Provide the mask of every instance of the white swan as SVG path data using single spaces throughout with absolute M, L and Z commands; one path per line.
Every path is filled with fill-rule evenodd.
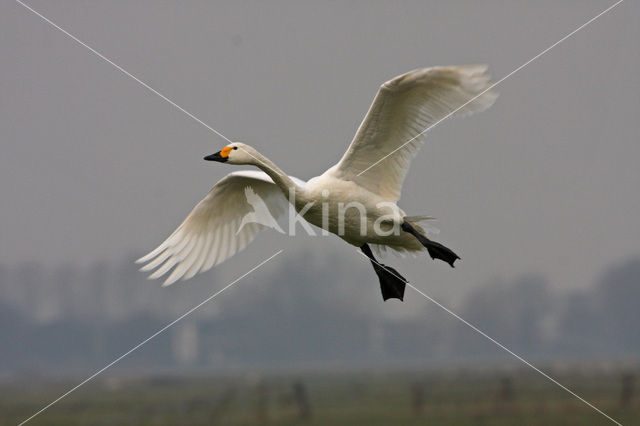
M 158 268 L 149 278 L 157 278 L 175 268 L 163 285 L 168 285 L 180 279 L 187 279 L 225 260 L 244 248 L 266 225 L 242 218 L 253 211 L 245 195 L 245 188 L 250 187 L 264 202 L 274 217 L 281 215 L 291 203 L 306 221 L 335 234 L 360 249 L 369 257 L 380 282 L 384 300 L 391 298 L 402 299 L 406 281 L 398 272 L 377 262 L 368 244 L 400 251 L 415 252 L 425 250 L 435 259 L 441 259 L 452 266 L 459 257 L 448 248 L 427 238 L 417 222 L 425 217 L 409 217 L 397 205 L 403 181 L 411 161 L 423 142 L 425 129 L 449 115 L 467 114 L 484 110 L 495 101 L 497 94 L 489 89 L 490 81 L 486 66 L 448 66 L 415 70 L 392 79 L 382 85 L 348 149 L 339 162 L 321 175 L 305 182 L 285 174 L 271 161 L 250 146 L 239 142 L 232 143 L 216 153 L 208 156 L 204 160 L 258 166 L 262 171 L 235 171 L 219 181 L 173 233 L 154 250 L 136 262 L 147 264 L 140 269 L 146 271 Z

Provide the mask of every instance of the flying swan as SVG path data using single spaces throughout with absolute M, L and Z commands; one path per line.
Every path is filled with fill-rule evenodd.
M 206 271 L 244 249 L 263 228 L 274 227 L 280 229 L 275 220 L 253 218 L 265 215 L 265 205 L 274 219 L 284 213 L 291 204 L 302 218 L 313 225 L 335 234 L 348 243 L 360 248 L 369 258 L 378 277 L 384 301 L 391 298 L 403 299 L 406 281 L 395 269 L 378 263 L 370 247 L 415 253 L 426 250 L 433 259 L 440 259 L 452 267 L 459 256 L 447 247 L 428 238 L 419 223 L 425 216 L 407 216 L 397 205 L 403 182 L 411 161 L 424 141 L 425 129 L 447 117 L 479 112 L 491 106 L 498 95 L 490 90 L 490 79 L 485 65 L 434 67 L 415 70 L 399 76 L 382 85 L 349 147 L 338 163 L 322 174 L 306 182 L 286 174 L 271 161 L 246 143 L 234 142 L 203 159 L 223 163 L 255 166 L 263 171 L 235 171 L 220 180 L 196 206 L 177 229 L 157 248 L 136 262 L 146 264 L 140 269 L 147 272 L 157 268 L 148 278 L 155 279 L 174 269 L 162 285 L 169 285 L 180 279 L 189 279 L 197 273 Z

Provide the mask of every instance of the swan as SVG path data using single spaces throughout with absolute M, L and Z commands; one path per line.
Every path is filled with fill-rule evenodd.
M 359 249 L 369 258 L 380 283 L 383 300 L 394 298 L 403 300 L 406 281 L 394 268 L 378 263 L 371 249 L 415 253 L 426 251 L 432 259 L 442 260 L 452 267 L 459 256 L 447 247 L 427 237 L 419 222 L 430 218 L 425 216 L 408 216 L 397 205 L 405 176 L 412 160 L 423 143 L 426 129 L 445 118 L 482 111 L 491 106 L 497 97 L 491 85 L 486 65 L 423 68 L 408 72 L 382 84 L 354 138 L 339 162 L 322 174 L 306 182 L 284 173 L 276 164 L 249 145 L 235 141 L 203 159 L 227 164 L 256 166 L 259 170 L 234 171 L 220 180 L 194 208 L 178 228 L 155 249 L 136 261 L 143 264 L 141 271 L 154 271 L 148 278 L 159 278 L 174 268 L 162 286 L 169 285 L 180 279 L 186 280 L 224 261 L 246 247 L 262 229 L 279 226 L 263 216 L 269 213 L 275 218 L 281 216 L 291 205 L 302 219 L 300 223 L 309 226 L 305 221 L 339 237 Z

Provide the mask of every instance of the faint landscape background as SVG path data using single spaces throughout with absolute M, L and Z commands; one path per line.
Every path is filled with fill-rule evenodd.
M 384 367 L 486 364 L 517 364 L 503 352 L 434 305 L 427 308 L 428 315 L 382 320 L 377 313 L 359 309 L 363 291 L 377 295 L 377 284 L 364 267 L 355 287 L 345 282 L 343 271 L 334 267 L 341 259 L 329 254 L 319 257 L 308 251 L 297 254 L 287 262 L 262 273 L 260 279 L 220 296 L 216 308 L 198 310 L 155 340 L 143 356 L 134 356 L 121 368 L 121 372 L 168 373 L 254 369 L 292 369 L 328 367 Z M 157 283 L 146 281 L 128 258 L 117 264 L 98 263 L 85 268 L 70 264 L 49 268 L 35 262 L 0 268 L 2 350 L 0 354 L 0 377 L 7 379 L 24 374 L 59 377 L 69 373 L 77 374 L 112 360 L 213 293 L 207 284 L 216 273 L 196 278 L 198 291 L 183 293 L 188 283 L 154 292 Z M 541 361 L 564 360 L 634 366 L 640 351 L 640 317 L 640 257 L 612 264 L 589 288 L 559 294 L 544 275 L 523 275 L 512 281 L 490 280 L 467 296 L 456 312 L 516 352 Z M 407 299 L 422 297 L 408 288 Z
M 14 1 L 0 2 L 0 220 L 0 413 L 0 423 L 20 421 L 282 248 L 283 253 L 117 364 L 41 416 L 44 424 L 165 424 L 254 423 L 385 424 L 457 423 L 508 424 L 525 417 L 540 424 L 597 423 L 604 418 L 522 363 L 410 288 L 403 303 L 381 300 L 378 282 L 368 262 L 336 237 L 285 236 L 264 231 L 248 249 L 206 273 L 167 288 L 147 279 L 132 262 L 162 241 L 230 167 L 201 160 L 227 143 Z M 437 216 L 438 239 L 463 257 L 454 269 L 426 258 L 384 258 L 414 285 L 525 358 L 542 367 L 626 423 L 639 418 L 640 304 L 640 143 L 639 3 L 627 0 L 499 85 L 500 98 L 490 110 L 469 118 L 449 120 L 433 128 L 408 174 L 400 204 L 408 214 Z M 381 83 L 413 68 L 438 65 L 487 63 L 496 81 L 613 4 L 607 1 L 294 2 L 290 1 L 95 2 L 30 0 L 29 5 L 230 138 L 251 144 L 292 175 L 308 180 L 334 164 L 343 153 Z M 397 410 L 383 410 L 391 400 Z

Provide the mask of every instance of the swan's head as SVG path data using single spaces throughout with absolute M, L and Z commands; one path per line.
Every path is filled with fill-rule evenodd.
M 254 149 L 248 145 L 238 142 L 233 142 L 214 154 L 204 157 L 204 160 L 210 161 L 214 161 L 232 164 L 254 164 L 256 161 L 256 153 Z

